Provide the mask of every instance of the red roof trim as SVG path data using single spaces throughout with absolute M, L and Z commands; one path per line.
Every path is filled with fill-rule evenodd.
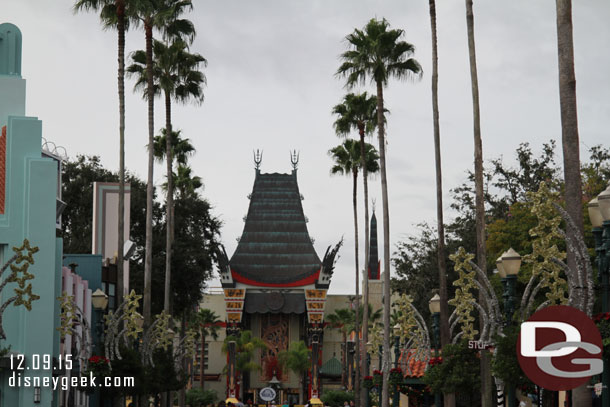
M 268 287 L 296 287 L 310 285 L 315 283 L 318 279 L 321 270 L 319 270 L 310 276 L 300 280 L 292 282 L 286 283 L 264 283 L 249 279 L 243 276 L 231 269 L 232 277 L 234 281 L 249 285 L 255 286 Z

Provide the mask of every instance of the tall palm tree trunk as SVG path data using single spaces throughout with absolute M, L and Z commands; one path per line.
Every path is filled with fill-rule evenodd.
M 363 271 L 363 292 L 364 296 L 363 307 L 363 314 L 362 337 L 363 347 L 365 350 L 368 342 L 368 324 L 369 314 L 368 310 L 369 298 L 368 276 L 369 254 L 369 226 L 368 195 L 368 172 L 366 164 L 365 139 L 365 127 L 363 122 L 358 124 L 360 138 L 361 160 L 363 178 L 363 182 L 365 230 L 365 248 L 364 246 L 365 257 Z M 366 356 L 366 350 L 364 358 L 362 362 L 361 377 L 365 377 L 369 374 Z M 365 400 L 367 389 L 362 385 L 361 394 L 361 400 Z
M 579 154 L 579 140 L 577 114 L 576 85 L 573 42 L 572 13 L 571 0 L 556 0 L 557 16 L 557 29 L 560 101 L 562 132 L 562 139 L 565 191 L 564 197 L 566 204 L 566 210 L 572 218 L 575 224 L 581 233 L 583 229 L 582 202 L 582 191 Z M 586 273 L 583 273 L 583 289 L 577 288 L 577 297 L 571 305 L 577 307 L 586 313 L 586 308 L 580 304 L 586 304 L 584 287 L 586 286 Z M 572 270 L 577 270 L 573 253 L 568 251 L 568 265 Z M 574 237 L 570 236 L 574 242 Z
M 477 264 L 485 274 L 486 268 L 485 235 L 485 216 L 483 186 L 483 169 L 482 146 L 480 123 L 478 80 L 476 61 L 474 30 L 473 0 L 466 0 L 466 14 L 471 80 L 473 107 L 474 151 L 475 181 L 475 216 L 477 248 Z M 492 384 L 490 372 L 490 366 L 489 355 L 487 351 L 481 351 L 481 394 L 483 407 L 491 407 L 492 393 Z M 479 293 L 479 303 L 484 303 L 483 293 Z
M 377 82 L 377 99 L 378 133 L 380 164 L 382 191 L 383 225 L 384 246 L 383 251 L 383 266 L 384 271 L 383 278 L 383 322 L 384 326 L 383 357 L 383 363 L 382 367 L 383 375 L 382 398 L 382 407 L 389 407 L 389 386 L 390 356 L 390 309 L 391 303 L 390 274 L 389 208 L 387 182 L 385 152 L 385 142 L 383 113 L 384 109 L 383 104 L 383 88 L 381 82 Z
M 167 186 L 166 209 L 166 250 L 165 273 L 164 302 L 164 310 L 169 313 L 170 311 L 171 274 L 172 241 L 173 231 L 173 182 L 172 165 L 173 161 L 172 152 L 172 140 L 171 105 L 171 96 L 166 90 L 165 95 L 166 123 L 166 152 L 167 174 Z
M 118 46 L 118 82 L 119 104 L 119 147 L 120 151 L 119 158 L 119 195 L 118 232 L 117 285 L 116 300 L 117 305 L 121 303 L 125 291 L 124 282 L 124 260 L 123 256 L 124 236 L 125 191 L 125 142 L 124 138 L 125 128 L 125 91 L 124 87 L 125 71 L 125 0 L 116 0 L 117 16 Z
M 440 125 L 438 99 L 438 55 L 437 40 L 436 11 L 435 0 L 429 0 L 429 7 L 431 24 L 432 48 L 432 95 L 435 157 L 436 181 L 437 215 L 437 229 L 438 233 L 437 250 L 437 261 L 439 272 L 439 286 L 440 290 L 439 294 L 441 307 L 440 312 L 440 345 L 443 346 L 450 343 L 449 320 L 447 281 L 447 271 L 445 257 L 445 239 L 443 213 L 442 176 L 442 166 L 440 142 Z M 455 394 L 451 393 L 445 395 L 444 403 L 445 407 L 451 407 L 455 406 Z
M 359 298 L 359 282 L 360 278 L 359 261 L 359 240 L 358 227 L 357 204 L 357 195 L 358 173 L 357 169 L 352 170 L 353 178 L 353 201 L 354 219 L 355 241 L 355 331 L 356 335 L 355 342 L 356 349 L 354 361 L 355 365 L 354 401 L 356 407 L 360 407 L 360 362 L 361 360 L 359 322 L 359 307 L 360 303 Z
M 144 277 L 143 313 L 145 326 L 149 326 L 151 321 L 151 294 L 152 272 L 152 225 L 153 197 L 154 179 L 153 181 L 154 159 L 154 95 L 152 41 L 152 25 L 148 20 L 145 24 L 146 48 L 147 93 L 148 107 L 148 164 L 147 185 L 146 208 L 145 260 Z
M 574 66 L 573 28 L 572 21 L 572 7 L 571 0 L 556 0 L 559 81 L 560 104 L 561 114 L 563 155 L 566 209 L 578 229 L 578 233 L 582 234 L 583 230 L 582 201 L 582 190 L 580 170 L 579 147 L 579 139 L 577 115 L 576 82 Z M 592 397 L 586 383 L 572 391 L 572 402 L 574 406 L 583 407 L 588 407 L 592 405 Z M 586 306 L 587 302 L 587 294 L 584 288 L 577 288 L 575 301 L 571 305 L 581 308 L 582 312 L 587 312 Z M 568 266 L 573 270 L 577 269 L 574 253 L 568 250 Z M 583 287 L 587 286 L 587 274 L 583 273 Z M 575 241 L 575 235 L 568 229 L 569 236 Z
M 444 252 L 445 248 L 445 237 L 443 215 L 442 172 L 442 166 L 440 142 L 440 127 L 438 97 L 438 64 L 437 39 L 435 0 L 429 0 L 430 13 L 432 30 L 432 57 L 433 61 L 432 84 L 432 93 L 433 115 L 436 180 L 437 216 L 438 244 L 437 245 L 437 262 L 439 270 L 439 280 L 441 304 L 441 346 L 450 343 L 449 330 L 449 325 L 448 321 L 449 317 L 447 301 L 448 300 L 447 287 L 447 274 L 445 256 Z

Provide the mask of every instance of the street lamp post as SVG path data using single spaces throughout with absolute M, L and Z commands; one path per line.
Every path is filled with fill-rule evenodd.
M 398 323 L 393 327 L 394 335 L 394 340 L 395 342 L 394 347 L 395 357 L 394 368 L 397 370 L 400 356 L 400 336 L 399 336 L 401 328 Z M 393 407 L 398 407 L 400 402 L 400 395 L 399 386 L 397 383 L 394 390 L 392 405 L 393 403 Z
M 600 266 L 602 297 L 602 312 L 610 312 L 610 293 L 609 280 L 610 272 L 609 268 L 610 258 L 609 260 L 610 252 L 610 183 L 607 188 L 597 196 L 599 212 L 603 221 L 602 225 L 603 229 L 602 236 L 602 246 L 598 256 L 598 261 Z
M 602 314 L 610 311 L 609 297 L 610 291 L 609 283 L 610 263 L 610 183 L 607 188 L 602 192 L 588 204 L 588 210 L 590 219 L 593 227 L 592 230 L 595 241 L 595 248 L 597 255 L 598 275 L 600 276 L 601 290 Z M 610 364 L 607 359 L 603 359 L 604 366 L 602 374 L 602 407 L 610 407 L 610 390 L 608 387 L 610 384 L 610 375 L 608 371 Z
M 99 287 L 91 296 L 91 302 L 96 316 L 95 327 L 95 337 L 94 346 L 97 352 L 101 355 L 103 354 L 104 332 L 104 325 L 103 316 L 108 304 L 108 297 Z M 101 392 L 96 392 L 91 401 L 91 405 L 103 405 L 103 401 Z
M 433 331 L 435 354 L 435 358 L 439 358 L 440 338 L 440 298 L 438 294 L 435 294 L 429 302 L 429 309 L 431 313 L 433 322 Z M 440 407 L 442 402 L 441 392 L 436 391 L 434 395 L 434 401 L 435 407 Z
M 365 366 L 366 376 L 370 375 L 371 353 L 372 344 L 370 341 L 366 343 L 366 351 Z M 370 388 L 367 388 L 365 394 L 365 398 L 364 403 L 365 407 L 370 407 Z
M 95 325 L 96 329 L 96 336 L 97 344 L 94 346 L 100 346 L 101 350 L 101 343 L 103 343 L 103 338 L 102 338 L 104 330 L 103 327 L 103 314 L 108 304 L 108 297 L 102 290 L 98 288 L 91 296 L 91 300 L 93 308 L 96 313 L 96 321 Z
M 501 256 L 501 264 L 498 270 L 500 274 L 504 273 L 506 277 L 505 296 L 505 309 L 506 325 L 508 326 L 512 325 L 513 314 L 515 309 L 515 286 L 521 263 L 521 256 L 513 249 L 511 248 Z M 516 407 L 516 402 L 515 389 L 513 383 L 507 383 L 508 385 L 507 393 L 508 403 L 508 407 Z
M 496 265 L 498 272 L 498 273 L 501 278 L 501 282 L 503 290 L 503 298 L 505 305 L 508 301 L 508 291 L 507 286 L 508 282 L 506 277 L 506 272 L 503 265 L 502 260 L 503 253 L 496 261 Z

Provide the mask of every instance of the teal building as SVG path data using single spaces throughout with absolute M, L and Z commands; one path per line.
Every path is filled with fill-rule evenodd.
M 56 229 L 63 204 L 60 199 L 60 176 L 61 160 L 42 148 L 42 122 L 35 117 L 25 117 L 25 81 L 21 76 L 21 56 L 22 38 L 20 30 L 14 24 L 0 24 L 0 127 L 2 131 L 0 138 L 0 259 L 3 265 L 13 254 L 12 247 L 20 246 L 25 238 L 40 249 L 34 256 L 35 263 L 28 269 L 35 277 L 31 282 L 32 292 L 41 298 L 32 302 L 31 311 L 27 311 L 23 306 L 15 307 L 11 305 L 4 311 L 2 323 L 6 334 L 6 340 L 0 341 L 0 348 L 10 347 L 10 353 L 25 355 L 25 371 L 18 372 L 6 367 L 0 368 L 0 407 L 57 406 L 52 385 L 36 387 L 10 382 L 13 374 L 31 378 L 31 384 L 36 377 L 49 380 L 60 373 L 57 364 L 46 370 L 41 365 L 36 369 L 34 365 L 35 358 L 56 357 L 59 352 L 59 333 L 56 329 L 59 318 L 58 298 L 61 287 L 62 240 L 56 237 Z M 2 290 L 0 297 L 2 303 L 14 295 L 15 283 L 8 283 Z M 8 276 L 6 271 L 1 280 Z

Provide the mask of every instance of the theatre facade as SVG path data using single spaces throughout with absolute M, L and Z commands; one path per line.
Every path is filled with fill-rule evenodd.
M 351 307 L 354 297 L 346 295 L 329 295 L 328 291 L 333 277 L 334 264 L 343 241 L 327 248 L 323 256 L 317 254 L 309 234 L 297 178 L 298 157 L 293 155 L 291 173 L 262 173 L 260 156 L 255 156 L 255 177 L 243 231 L 235 251 L 230 258 L 225 254 L 220 261 L 221 287 L 211 289 L 200 306 L 214 311 L 224 321 L 218 340 L 208 337 L 204 348 L 198 349 L 199 354 L 194 363 L 193 387 L 199 386 L 199 378 L 203 373 L 206 389 L 215 389 L 219 397 L 235 398 L 241 401 L 259 402 L 259 390 L 269 386 L 276 388 L 278 395 L 275 402 L 300 403 L 307 399 L 320 397 L 322 392 L 329 389 L 348 389 L 353 386 L 353 381 L 348 379 L 350 369 L 342 358 L 343 337 L 337 330 L 325 326 L 324 317 L 337 309 Z M 236 344 L 229 343 L 225 354 L 222 349 L 226 336 L 239 337 L 242 331 L 249 331 L 264 342 L 265 348 L 257 351 L 253 360 L 260 368 L 241 374 L 235 360 Z M 290 371 L 282 370 L 278 363 L 278 354 L 297 341 L 303 341 L 312 352 L 310 367 L 304 378 Z M 377 253 L 376 220 L 372 218 L 369 276 L 370 299 L 374 309 L 380 309 L 382 291 Z M 200 351 L 204 353 L 204 367 L 199 362 Z

